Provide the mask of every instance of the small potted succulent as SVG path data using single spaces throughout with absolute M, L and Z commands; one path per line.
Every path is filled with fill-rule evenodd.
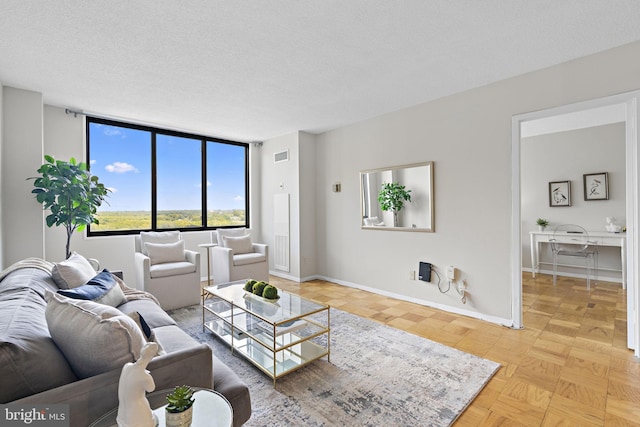
M 166 418 L 166 427 L 189 427 L 192 422 L 192 415 L 194 399 L 193 396 L 194 391 L 189 385 L 176 386 L 173 391 L 167 395 Z
M 541 218 L 538 218 L 536 221 L 537 226 L 538 224 L 539 231 L 544 231 L 547 226 L 549 225 L 549 221 L 545 219 Z

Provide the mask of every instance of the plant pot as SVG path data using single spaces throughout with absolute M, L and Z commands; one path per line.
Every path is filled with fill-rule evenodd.
M 166 411 L 165 412 L 166 427 L 187 427 L 191 426 L 193 410 L 193 406 L 185 411 L 177 413 L 173 413 Z
M 546 226 L 538 225 L 538 228 L 540 232 L 543 232 L 545 230 Z

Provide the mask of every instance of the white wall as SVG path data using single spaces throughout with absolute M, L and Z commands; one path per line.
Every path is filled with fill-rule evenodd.
M 330 186 L 320 190 L 316 186 L 315 136 L 304 132 L 295 132 L 265 141 L 261 148 L 262 162 L 261 202 L 263 239 L 270 247 L 270 269 L 272 274 L 298 281 L 302 281 L 315 277 L 317 272 L 316 262 L 317 254 L 316 236 L 317 220 L 316 191 L 332 191 Z M 274 269 L 274 198 L 275 194 L 289 194 L 290 214 L 290 271 L 286 272 Z M 289 150 L 289 161 L 274 163 L 274 153 Z
M 531 268 L 530 254 L 529 231 L 537 230 L 536 219 L 540 217 L 549 220 L 551 230 L 557 225 L 569 223 L 580 225 L 591 231 L 606 231 L 606 217 L 611 216 L 616 217 L 619 224 L 625 225 L 626 194 L 625 175 L 625 123 L 616 123 L 577 130 L 553 133 L 522 139 L 521 146 L 522 227 L 523 259 L 523 266 L 526 270 Z M 583 173 L 608 172 L 609 188 L 609 200 L 585 201 L 583 194 Z M 621 274 L 610 270 L 620 270 L 621 265 L 619 249 L 602 247 L 599 250 L 599 274 L 601 278 L 621 280 Z M 552 181 L 571 181 L 571 207 L 549 207 L 548 183 Z M 541 245 L 541 261 L 550 262 L 552 258 L 547 245 Z M 571 268 L 570 272 L 584 274 L 584 269 L 575 271 Z M 542 269 L 550 270 L 549 265 L 542 264 Z
M 324 277 L 347 284 L 370 288 L 377 291 L 486 318 L 511 319 L 510 244 L 511 198 L 511 117 L 515 115 L 638 89 L 640 85 L 640 42 L 622 47 L 399 111 L 318 135 L 318 188 L 328 187 L 337 175 L 343 177 L 343 191 L 337 198 L 318 192 L 318 209 L 325 217 L 318 222 L 318 270 Z M 361 229 L 357 174 L 361 170 L 425 161 L 435 161 L 435 233 L 392 232 Z M 455 292 L 441 294 L 435 285 L 409 280 L 409 269 L 417 269 L 419 261 L 432 262 L 442 274 L 448 264 L 453 264 L 467 281 L 470 297 L 464 306 Z
M 270 246 L 270 270 L 277 274 L 294 279 L 300 278 L 300 201 L 298 172 L 299 168 L 299 131 L 268 140 L 264 142 L 261 148 L 262 162 L 261 201 L 262 216 L 261 221 L 263 241 Z M 275 245 L 274 226 L 274 194 L 289 194 L 290 211 L 289 215 L 290 227 L 289 233 L 290 249 L 290 272 L 279 272 L 274 269 L 274 249 Z M 289 161 L 274 163 L 274 153 L 285 151 L 289 150 Z
M 299 277 L 301 281 L 314 277 L 317 273 L 316 231 L 317 223 L 316 190 L 316 147 L 315 136 L 304 132 L 299 132 L 299 170 L 298 174 L 300 185 L 300 228 L 299 232 L 300 238 L 300 275 Z
M 8 266 L 21 259 L 28 257 L 42 257 L 44 248 L 44 227 L 42 207 L 35 200 L 31 192 L 34 182 L 26 179 L 36 175 L 37 170 L 43 161 L 42 143 L 43 139 L 43 102 L 41 93 L 4 86 L 3 93 L 2 183 L 3 215 L 2 214 L 3 265 Z

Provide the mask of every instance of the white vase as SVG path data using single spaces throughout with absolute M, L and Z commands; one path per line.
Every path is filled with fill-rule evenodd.
M 165 410 L 165 415 L 166 427 L 187 427 L 191 426 L 193 410 L 193 406 L 185 411 L 177 413 L 172 413 Z
M 538 225 L 538 228 L 540 232 L 543 232 L 545 230 L 546 226 Z

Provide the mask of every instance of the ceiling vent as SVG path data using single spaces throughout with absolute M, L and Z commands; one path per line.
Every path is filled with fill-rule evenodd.
M 285 150 L 283 151 L 274 153 L 274 163 L 279 163 L 284 162 L 289 160 L 289 150 Z

